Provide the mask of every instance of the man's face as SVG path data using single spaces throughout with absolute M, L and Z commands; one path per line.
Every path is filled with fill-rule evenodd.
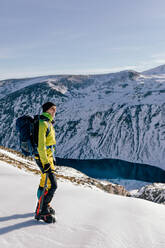
M 52 106 L 50 109 L 49 108 L 47 112 L 50 113 L 53 118 L 55 117 L 56 111 L 56 106 Z

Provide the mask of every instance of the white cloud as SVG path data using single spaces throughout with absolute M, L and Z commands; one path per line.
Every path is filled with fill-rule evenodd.
M 154 63 L 159 64 L 165 64 L 165 53 L 159 53 L 157 54 L 153 54 L 151 57 Z
M 160 64 L 165 64 L 165 58 L 163 59 L 158 59 L 154 61 L 155 63 Z

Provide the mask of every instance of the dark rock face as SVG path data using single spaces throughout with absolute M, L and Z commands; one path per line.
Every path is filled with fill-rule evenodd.
M 165 184 L 158 183 L 154 183 L 150 185 L 148 185 L 146 186 L 141 188 L 137 193 L 135 196 L 135 197 L 151 201 L 157 203 L 161 204 L 165 204 Z

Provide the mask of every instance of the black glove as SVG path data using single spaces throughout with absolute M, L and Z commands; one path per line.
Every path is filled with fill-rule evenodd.
M 50 164 L 48 163 L 44 165 L 44 173 L 51 173 L 52 170 Z

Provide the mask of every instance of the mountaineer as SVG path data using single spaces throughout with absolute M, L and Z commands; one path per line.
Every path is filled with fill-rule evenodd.
M 55 146 L 56 142 L 55 135 L 55 130 L 53 126 L 56 112 L 56 106 L 54 103 L 50 102 L 46 102 L 46 103 L 42 105 L 43 112 L 40 116 L 39 120 L 38 135 L 38 141 L 37 152 L 35 155 L 35 160 L 40 169 L 41 173 L 41 177 L 39 187 L 37 192 L 37 196 L 40 201 L 40 199 L 43 192 L 43 191 L 46 178 L 46 173 L 48 177 L 47 183 L 47 187 L 45 193 L 43 197 L 43 203 L 42 208 L 40 212 L 40 218 L 49 223 L 49 222 L 53 222 L 52 218 L 54 218 L 53 215 L 55 214 L 55 210 L 50 206 L 50 203 L 52 199 L 57 188 L 57 182 L 55 172 Z M 39 201 L 38 202 L 35 214 L 35 218 L 37 219 L 37 212 L 40 206 Z

